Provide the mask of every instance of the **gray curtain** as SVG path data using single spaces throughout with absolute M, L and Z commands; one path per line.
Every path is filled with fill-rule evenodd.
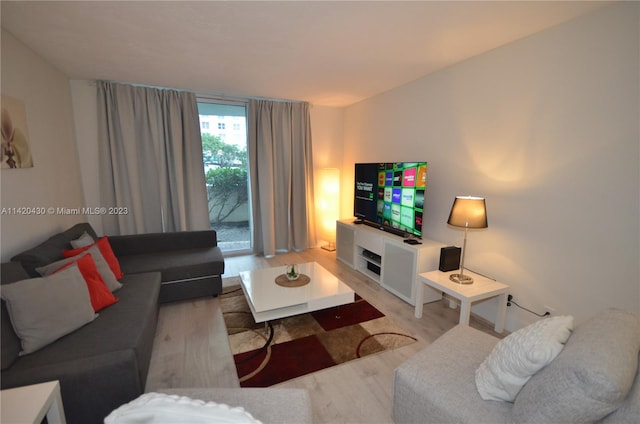
M 277 252 L 300 250 L 315 246 L 316 242 L 314 209 L 312 148 L 309 109 L 308 103 L 299 103 L 258 100 L 250 100 L 248 107 L 248 144 L 253 224 L 254 252 L 272 256 Z
M 103 219 L 105 234 L 128 234 L 205 229 L 210 228 L 203 166 L 198 114 L 195 94 L 187 92 L 98 81 L 98 116 L 101 204 L 106 207 L 126 207 L 126 213 L 104 214 Z

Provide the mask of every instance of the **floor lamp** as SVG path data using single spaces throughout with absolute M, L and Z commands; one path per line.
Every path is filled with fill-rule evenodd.
M 335 168 L 324 168 L 319 171 L 319 189 L 321 231 L 321 235 L 328 243 L 322 246 L 323 249 L 329 251 L 335 251 L 336 229 L 336 222 L 339 216 L 339 194 L 340 188 L 339 169 Z
M 464 274 L 464 262 L 466 250 L 467 236 L 467 232 L 469 228 L 476 229 L 488 227 L 485 200 L 484 198 L 468 196 L 457 196 L 454 201 L 451 210 L 447 224 L 457 227 L 464 228 L 464 241 L 461 255 L 460 270 L 460 274 L 450 274 L 450 280 L 462 284 L 473 284 L 473 278 Z

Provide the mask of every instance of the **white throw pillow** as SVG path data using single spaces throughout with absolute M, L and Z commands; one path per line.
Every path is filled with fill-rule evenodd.
M 157 393 L 147 393 L 111 412 L 104 420 L 105 424 L 147 423 L 160 424 L 173 424 L 177 423 L 204 424 L 216 423 L 223 424 L 262 424 L 250 414 L 240 407 L 232 407 L 222 404 L 197 400 L 182 396 Z
M 513 402 L 521 389 L 534 374 L 552 361 L 560 353 L 571 333 L 573 326 L 573 316 L 559 316 L 540 320 L 511 334 L 498 342 L 492 351 L 476 371 L 476 385 L 482 399 Z

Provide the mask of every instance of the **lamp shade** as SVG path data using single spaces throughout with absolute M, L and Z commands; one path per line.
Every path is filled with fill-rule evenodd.
M 340 182 L 339 169 L 335 168 L 325 168 L 318 171 L 318 191 L 316 194 L 316 201 L 318 204 L 318 209 L 320 229 L 320 234 L 323 239 L 331 244 L 335 244 L 336 234 L 336 222 L 339 218 L 339 208 Z
M 484 198 L 468 196 L 457 196 L 454 201 L 451 210 L 447 223 L 453 226 L 465 228 L 488 228 L 485 202 Z

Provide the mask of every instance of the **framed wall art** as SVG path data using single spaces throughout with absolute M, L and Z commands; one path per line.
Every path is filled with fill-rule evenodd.
M 5 169 L 33 167 L 33 161 L 29 144 L 24 103 L 19 100 L 9 96 L 2 95 L 1 100 L 1 147 L 0 152 L 1 168 Z

